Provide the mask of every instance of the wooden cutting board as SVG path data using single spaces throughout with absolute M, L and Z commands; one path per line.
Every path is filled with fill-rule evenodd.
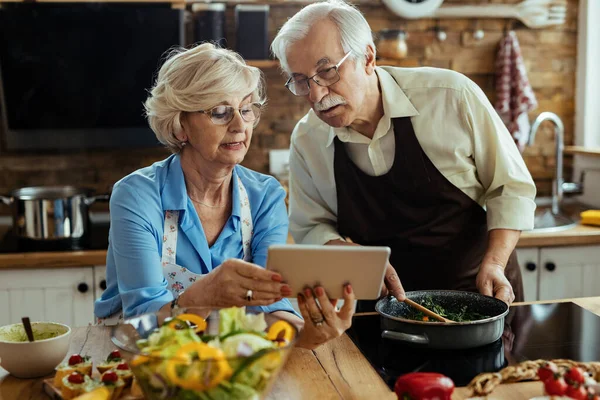
M 62 394 L 59 388 L 55 387 L 53 383 L 53 379 L 44 379 L 43 384 L 44 392 L 48 395 L 51 400 L 63 400 Z M 119 398 L 119 400 L 141 400 L 145 398 L 143 397 L 132 396 L 130 392 L 130 388 L 124 389 L 122 394 Z

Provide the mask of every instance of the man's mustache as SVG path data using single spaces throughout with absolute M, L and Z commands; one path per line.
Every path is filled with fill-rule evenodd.
M 316 111 L 322 111 L 327 110 L 335 106 L 347 104 L 346 100 L 342 96 L 334 95 L 335 96 L 330 95 L 325 97 L 320 101 L 314 104 L 314 106 Z

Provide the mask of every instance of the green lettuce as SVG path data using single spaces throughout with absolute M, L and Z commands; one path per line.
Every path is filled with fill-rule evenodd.
M 222 337 L 226 336 L 232 333 L 244 331 L 264 332 L 266 330 L 267 326 L 263 313 L 257 314 L 247 314 L 244 307 L 239 308 L 237 307 L 232 307 L 230 308 L 219 310 L 219 335 Z

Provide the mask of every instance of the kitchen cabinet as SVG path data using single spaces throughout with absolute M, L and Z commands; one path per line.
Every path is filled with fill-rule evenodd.
M 600 294 L 600 259 L 600 246 L 576 246 L 578 247 L 541 248 L 540 256 L 539 300 L 549 300 L 565 298 L 596 296 Z
M 98 279 L 104 276 L 104 267 L 83 266 L 72 268 L 16 269 L 6 269 L 0 270 L 0 326 L 20 322 L 22 316 L 27 316 L 33 321 L 51 321 L 63 323 L 73 327 L 87 325 L 94 322 L 93 308 L 95 299 L 102 293 L 96 289 Z
M 524 301 L 534 301 L 538 299 L 539 254 L 539 248 L 526 248 L 524 249 L 517 249 L 517 256 L 521 270 L 523 282 L 524 296 Z
M 522 270 L 525 293 L 525 301 L 542 300 L 596 296 L 600 295 L 600 246 L 566 246 L 564 247 L 537 247 L 517 249 L 517 254 Z
M 19 322 L 22 316 L 28 316 L 32 321 L 39 320 L 56 321 L 72 326 L 84 326 L 94 322 L 93 306 L 96 299 L 100 297 L 106 286 L 106 267 L 101 265 L 64 268 L 46 268 L 0 269 L 0 325 Z M 524 293 L 525 301 L 546 300 L 595 296 L 600 296 L 600 245 L 588 246 L 540 247 L 518 248 L 517 254 L 523 277 Z M 292 306 L 298 311 L 298 306 L 295 298 L 291 298 Z
M 94 269 L 94 294 L 95 300 L 99 298 L 107 287 L 106 278 L 106 265 L 100 266 L 94 266 L 93 271 Z

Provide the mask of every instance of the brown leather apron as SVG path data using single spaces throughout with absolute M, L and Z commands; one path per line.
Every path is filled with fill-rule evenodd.
M 449 289 L 478 292 L 475 283 L 479 267 L 487 248 L 488 233 L 485 210 L 478 204 L 447 180 L 436 168 L 421 148 L 409 117 L 392 119 L 395 138 L 395 155 L 392 169 L 382 176 L 373 176 L 366 174 L 351 161 L 342 142 L 335 136 L 334 172 L 336 183 L 338 212 L 337 227 L 339 233 L 359 244 L 370 246 L 388 246 L 392 249 L 390 262 L 395 268 L 406 291 L 430 289 Z M 515 252 L 509 258 L 505 273 L 513 288 L 517 301 L 523 301 L 522 279 Z M 373 311 L 375 301 L 359 301 L 357 311 Z

